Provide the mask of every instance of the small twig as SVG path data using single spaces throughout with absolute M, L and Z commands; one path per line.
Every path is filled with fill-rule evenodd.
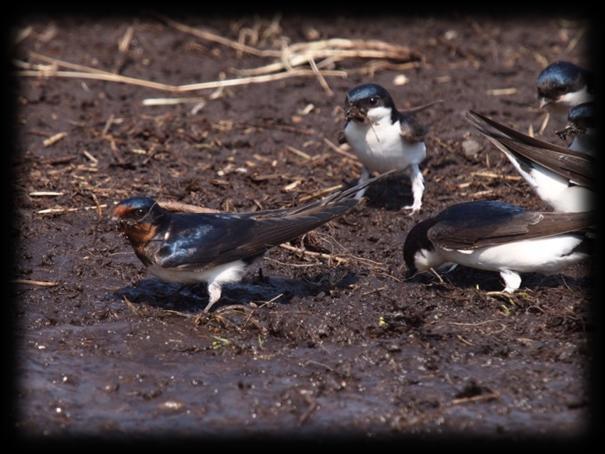
M 322 87 L 325 91 L 326 93 L 329 97 L 333 97 L 334 96 L 334 92 L 333 91 L 330 87 L 322 74 L 318 68 L 313 57 L 309 57 L 309 63 L 313 71 L 317 76 L 319 82 Z
M 207 98 L 201 97 L 178 97 L 174 98 L 149 98 L 143 99 L 142 104 L 144 106 L 158 106 L 173 105 L 193 103 L 198 103 L 205 102 Z
M 470 194 L 474 197 L 482 197 L 493 193 L 495 191 L 491 190 L 482 190 L 484 191 L 480 191 Z
M 215 213 L 220 212 L 219 210 L 193 205 L 175 201 L 162 200 L 158 200 L 157 203 L 162 207 L 170 211 L 179 211 L 193 213 Z
M 311 159 L 311 156 L 308 154 L 291 146 L 287 146 L 286 149 L 291 152 L 304 159 L 307 160 Z
M 470 173 L 472 174 L 470 175 L 483 177 L 487 178 L 500 179 L 504 179 L 507 180 L 516 181 L 521 180 L 522 177 L 519 176 L 501 175 L 492 172 L 484 171 L 475 171 Z
M 456 335 L 457 338 L 462 342 L 467 345 L 471 346 L 475 345 L 473 343 L 467 340 L 462 336 L 460 335 Z
M 376 40 L 354 40 L 338 38 L 333 39 L 295 43 L 284 48 L 280 54 L 280 61 L 256 68 L 237 70 L 241 75 L 254 75 L 272 73 L 280 71 L 310 63 L 311 59 L 320 60 L 329 59 L 330 64 L 342 60 L 359 58 L 393 60 L 404 61 L 413 59 L 418 57 L 407 48 Z
M 498 399 L 501 396 L 496 392 L 491 392 L 493 393 L 483 394 L 479 395 L 470 397 L 458 398 L 451 401 L 451 405 L 457 405 L 467 403 L 477 402 L 481 401 Z
M 101 204 L 103 205 L 87 206 L 76 208 L 52 208 L 40 210 L 35 213 L 39 214 L 54 214 L 59 213 L 76 212 L 82 210 L 97 210 L 100 208 L 107 208 L 107 204 Z
M 16 279 L 12 281 L 12 282 L 16 284 L 27 285 L 42 287 L 53 287 L 59 285 L 59 283 L 54 281 L 42 281 L 38 280 L 20 279 Z
M 491 96 L 501 96 L 512 95 L 517 93 L 517 88 L 511 87 L 512 88 L 507 88 L 491 89 L 487 90 L 486 93 Z
M 64 138 L 67 134 L 66 132 L 60 132 L 44 140 L 43 143 L 44 147 L 48 147 L 58 142 Z
M 61 196 L 65 194 L 63 192 L 45 191 L 34 191 L 27 194 L 31 197 L 50 197 Z
M 93 192 L 91 192 L 91 196 L 96 205 L 97 216 L 99 221 L 102 219 L 102 208 L 95 193 Z
M 83 150 L 83 153 L 85 156 L 87 158 L 92 162 L 93 166 L 97 166 L 98 164 L 98 159 L 93 156 L 92 154 L 85 150 Z
M 114 114 L 110 114 L 110 115 L 105 124 L 101 134 L 103 136 L 105 136 L 109 130 L 109 129 L 113 123 L 114 119 Z
M 129 46 L 133 36 L 134 32 L 134 28 L 133 26 L 129 26 L 121 40 L 120 40 L 118 45 L 118 49 L 120 53 L 124 53 L 127 52 Z
M 289 192 L 293 190 L 300 184 L 305 180 L 300 179 L 296 179 L 296 180 L 291 183 L 290 183 L 282 188 L 283 191 Z

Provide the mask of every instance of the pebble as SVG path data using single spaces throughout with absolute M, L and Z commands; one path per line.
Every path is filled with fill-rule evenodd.
M 481 149 L 481 147 L 479 143 L 473 139 L 467 139 L 462 142 L 462 148 L 464 153 L 467 158 L 471 158 L 472 159 L 476 158 L 478 153 Z

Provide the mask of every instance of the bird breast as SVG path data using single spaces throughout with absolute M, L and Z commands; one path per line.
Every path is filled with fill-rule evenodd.
M 413 164 L 418 164 L 426 157 L 426 148 L 424 143 L 406 144 L 403 140 L 400 133 L 401 129 L 399 122 L 392 123 L 388 120 L 372 124 L 349 121 L 344 132 L 347 140 L 355 154 L 370 171 L 385 172 L 392 169 L 404 169 Z

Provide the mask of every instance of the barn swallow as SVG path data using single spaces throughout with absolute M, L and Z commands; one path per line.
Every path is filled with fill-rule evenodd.
M 426 129 L 417 124 L 411 112 L 401 112 L 396 109 L 392 97 L 386 89 L 377 84 L 363 84 L 352 89 L 346 93 L 344 138 L 363 165 L 359 183 L 366 181 L 372 172 L 385 172 L 392 169 L 407 170 L 411 180 L 413 204 L 403 207 L 414 213 L 421 209 L 424 189 L 424 181 L 419 166 L 426 156 L 426 147 L 424 140 Z M 358 196 L 363 196 L 363 190 Z
M 564 61 L 558 61 L 547 66 L 539 75 L 537 79 L 537 92 L 541 108 L 557 113 L 564 116 L 569 108 L 579 104 L 591 101 L 593 97 L 593 76 L 591 72 L 572 63 Z
M 476 112 L 470 111 L 466 117 L 469 122 L 492 143 L 505 154 L 515 168 L 542 200 L 552 207 L 555 211 L 568 212 L 590 211 L 594 205 L 593 176 L 595 161 L 593 156 L 536 139 L 510 128 Z
M 473 201 L 456 204 L 447 208 L 435 216 L 422 221 L 414 226 L 407 235 L 403 249 L 408 278 L 446 263 L 458 264 L 472 268 L 499 272 L 505 283 L 504 291 L 511 293 L 518 289 L 521 283 L 520 273 L 531 272 L 553 273 L 568 265 L 584 260 L 592 249 L 592 239 L 593 213 L 563 213 L 526 211 L 522 208 L 499 201 Z
M 164 209 L 152 198 L 136 197 L 123 200 L 114 209 L 112 219 L 119 222 L 119 226 L 130 242 L 136 255 L 152 274 L 164 281 L 188 284 L 206 282 L 210 301 L 203 311 L 207 312 L 220 299 L 222 284 L 240 281 L 248 268 L 270 248 L 291 240 L 335 218 L 344 214 L 360 202 L 355 196 L 358 191 L 387 175 L 386 173 L 347 189 L 335 192 L 325 198 L 299 207 L 255 212 L 194 214 L 170 212 Z
M 563 141 L 567 141 L 569 137 L 572 137 L 572 141 L 568 148 L 573 150 L 591 154 L 595 154 L 596 144 L 596 129 L 595 106 L 594 102 L 590 102 L 577 105 L 571 108 L 568 113 L 568 122 L 565 128 L 556 132 Z

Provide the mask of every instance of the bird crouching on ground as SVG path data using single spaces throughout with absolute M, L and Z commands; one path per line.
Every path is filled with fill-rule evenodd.
M 406 277 L 410 278 L 416 274 L 434 269 L 444 264 L 456 264 L 472 268 L 499 272 L 505 283 L 504 292 L 512 293 L 520 287 L 521 279 L 519 273 L 530 272 L 554 273 L 567 266 L 587 259 L 593 248 L 592 243 L 594 236 L 594 213 L 564 213 L 527 211 L 520 207 L 496 200 L 464 202 L 450 206 L 436 215 L 420 222 L 409 231 L 404 243 L 403 254 L 407 269 Z
M 174 213 L 162 208 L 154 199 L 147 197 L 134 197 L 123 200 L 114 208 L 112 219 L 116 221 L 132 246 L 136 255 L 152 274 L 164 281 L 188 284 L 207 283 L 209 302 L 203 311 L 207 312 L 220 299 L 223 284 L 241 281 L 247 269 L 269 249 L 291 240 L 346 213 L 361 201 L 355 195 L 363 188 L 385 177 L 388 173 L 365 181 L 348 189 L 337 191 L 320 200 L 298 207 L 244 213 L 227 212 L 202 214 L 194 213 Z

